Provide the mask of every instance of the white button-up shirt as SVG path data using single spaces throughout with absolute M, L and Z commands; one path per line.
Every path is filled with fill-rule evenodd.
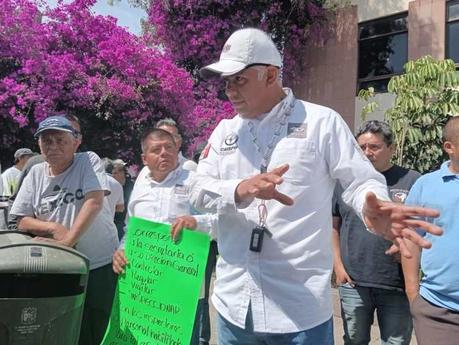
M 138 217 L 157 222 L 171 224 L 177 217 L 185 215 L 193 215 L 197 222 L 197 230 L 203 232 L 207 233 L 212 236 L 214 235 L 217 215 L 205 214 L 198 214 L 190 204 L 190 182 L 194 173 L 184 169 L 181 164 L 162 181 L 158 182 L 151 178 L 150 174 L 144 174 L 137 179 L 130 197 L 128 208 L 126 223 L 127 225 L 129 217 Z M 124 248 L 125 237 L 123 237 L 120 247 Z
M 246 315 L 251 304 L 255 332 L 280 333 L 296 332 L 312 328 L 330 319 L 332 312 L 330 289 L 330 278 L 332 267 L 331 227 L 331 203 L 335 182 L 339 181 L 345 189 L 343 197 L 360 215 L 363 206 L 366 193 L 371 190 L 380 198 L 389 200 L 384 177 L 376 171 L 363 154 L 343 119 L 333 110 L 317 105 L 294 99 L 291 91 L 286 89 L 287 97 L 260 120 L 244 119 L 239 116 L 221 121 L 211 136 L 208 144 L 201 157 L 192 190 L 192 202 L 199 209 L 219 213 L 219 222 L 217 238 L 220 256 L 217 265 L 217 275 L 212 300 L 217 310 L 223 317 L 239 327 L 244 328 Z M 249 244 L 252 231 L 259 221 L 257 208 L 261 201 L 256 199 L 249 205 L 236 205 L 234 198 L 235 189 L 241 180 L 260 173 L 263 150 L 270 143 L 283 114 L 277 111 L 283 102 L 295 102 L 293 110 L 282 130 L 269 162 L 268 171 L 287 162 L 291 168 L 283 175 L 284 181 L 277 189 L 294 199 L 294 206 L 285 206 L 276 201 L 266 201 L 268 213 L 266 226 L 272 234 L 271 238 L 265 234 L 261 253 L 249 251 Z M 254 137 L 261 149 L 261 155 L 253 141 Z

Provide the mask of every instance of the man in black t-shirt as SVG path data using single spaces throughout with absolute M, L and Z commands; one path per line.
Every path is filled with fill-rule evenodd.
M 344 345 L 361 345 L 370 343 L 370 332 L 375 310 L 377 315 L 382 340 L 382 344 L 410 344 L 412 329 L 412 323 L 409 306 L 404 290 L 404 282 L 402 270 L 398 255 L 390 255 L 386 254 L 392 243 L 367 231 L 365 226 L 353 209 L 344 203 L 341 197 L 343 190 L 339 184 L 335 189 L 333 201 L 333 228 L 334 270 L 336 278 L 336 283 L 339 287 L 344 330 Z M 386 123 L 378 121 L 367 121 L 359 130 L 356 138 L 360 147 L 376 169 L 385 176 L 390 196 L 394 201 L 403 203 L 411 187 L 421 174 L 390 163 L 394 151 L 393 136 L 390 128 Z

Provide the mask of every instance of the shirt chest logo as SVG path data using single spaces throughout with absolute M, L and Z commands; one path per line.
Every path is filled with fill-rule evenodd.
M 177 195 L 187 195 L 187 190 L 186 186 L 185 186 L 181 184 L 176 184 L 174 189 L 174 193 Z
M 307 124 L 303 123 L 288 123 L 287 133 L 287 137 L 290 138 L 306 138 L 307 136 Z
M 55 185 L 52 190 L 48 194 L 43 196 L 40 204 L 36 213 L 40 215 L 50 213 L 59 208 L 69 204 L 74 204 L 84 199 L 83 189 L 79 188 L 74 192 L 69 191 L 66 187 L 61 188 L 59 185 Z
M 391 199 L 393 202 L 404 203 L 408 195 L 408 190 L 398 189 L 390 189 L 390 195 Z
M 238 148 L 238 144 L 237 144 L 239 139 L 238 135 L 234 133 L 231 133 L 225 137 L 220 146 L 219 153 L 220 155 L 224 155 L 234 153 Z

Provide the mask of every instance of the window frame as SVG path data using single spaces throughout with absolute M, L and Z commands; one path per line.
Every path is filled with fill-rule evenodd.
M 449 0 L 446 2 L 445 23 L 445 58 L 449 59 L 453 59 L 449 56 L 449 44 L 448 46 L 449 38 L 449 31 L 448 29 L 450 24 L 455 23 L 459 23 L 459 17 L 456 19 L 451 20 L 449 19 L 450 9 L 453 5 L 459 5 L 459 0 Z M 459 69 L 459 60 L 455 61 L 456 69 Z
M 361 88 L 361 84 L 370 82 L 375 81 L 386 80 L 390 80 L 394 76 L 402 74 L 404 72 L 386 74 L 382 75 L 362 78 L 359 77 L 361 60 L 360 54 L 361 42 L 382 38 L 382 37 L 393 36 L 406 33 L 407 35 L 407 58 L 406 63 L 408 60 L 408 43 L 409 39 L 408 24 L 408 11 L 405 11 L 369 20 L 358 23 L 358 40 L 357 44 L 358 50 L 357 73 L 357 96 Z M 395 20 L 401 18 L 405 18 L 407 22 L 406 29 L 393 31 L 381 34 L 377 34 L 370 37 L 360 38 L 360 30 L 362 26 L 369 25 L 382 21 L 390 19 Z M 377 93 L 384 93 L 382 92 L 374 91 Z

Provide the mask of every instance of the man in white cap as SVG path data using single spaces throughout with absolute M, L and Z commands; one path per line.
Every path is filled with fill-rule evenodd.
M 34 154 L 29 148 L 21 148 L 16 150 L 14 154 L 14 159 L 15 161 L 13 166 L 3 172 L 1 176 L 2 177 L 3 195 L 8 197 L 12 195 L 15 191 L 18 183 L 19 177 L 24 166 L 27 162 Z
M 219 61 L 203 68 L 201 72 L 204 77 L 215 75 L 224 78 L 226 94 L 238 113 L 234 118 L 221 121 L 212 134 L 201 156 L 192 190 L 192 201 L 199 210 L 219 213 L 218 242 L 220 256 L 217 265 L 217 275 L 212 300 L 218 312 L 217 324 L 219 344 L 301 344 L 324 345 L 333 344 L 332 306 L 330 295 L 330 279 L 332 264 L 331 229 L 331 204 L 334 186 L 338 182 L 343 186 L 345 202 L 352 206 L 365 222 L 368 230 L 392 240 L 400 246 L 403 255 L 409 255 L 404 244 L 404 238 L 409 238 L 424 247 L 430 246 L 409 227 L 420 227 L 433 234 L 441 234 L 441 228 L 413 217 L 419 215 L 439 216 L 437 211 L 391 203 L 383 176 L 376 171 L 362 153 L 343 119 L 331 109 L 296 99 L 291 90 L 283 87 L 280 77 L 282 62 L 279 52 L 269 36 L 258 29 L 247 28 L 234 32 L 224 45 Z

